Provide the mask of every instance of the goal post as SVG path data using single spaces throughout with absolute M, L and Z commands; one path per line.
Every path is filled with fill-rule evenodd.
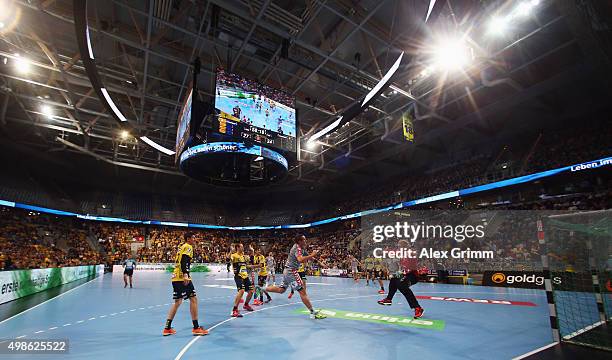
M 610 336 L 610 319 L 612 319 L 612 287 L 611 283 L 612 265 L 612 210 L 548 213 L 538 220 L 538 238 L 540 245 L 541 260 L 550 312 L 554 341 L 564 341 L 612 351 L 612 336 Z

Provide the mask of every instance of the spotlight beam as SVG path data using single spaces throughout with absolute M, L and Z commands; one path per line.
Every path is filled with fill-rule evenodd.
M 350 121 L 365 110 L 375 99 L 379 97 L 382 92 L 389 87 L 393 79 L 397 73 L 404 59 L 404 52 L 402 52 L 391 67 L 380 81 L 366 94 L 361 102 L 357 101 L 355 102 L 342 112 L 338 118 L 310 137 L 308 142 L 314 142 L 322 137 L 331 133 Z

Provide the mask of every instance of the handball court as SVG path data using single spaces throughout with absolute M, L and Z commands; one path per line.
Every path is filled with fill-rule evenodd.
M 175 336 L 162 337 L 161 333 L 172 296 L 169 274 L 135 271 L 133 288 L 124 288 L 121 274 L 109 274 L 71 287 L 57 296 L 35 305 L 27 298 L 0 305 L 2 338 L 41 339 L 69 339 L 70 352 L 64 355 L 37 355 L 38 358 L 97 359 L 273 359 L 326 359 L 339 358 L 362 359 L 404 359 L 414 356 L 422 359 L 512 359 L 552 343 L 548 309 L 544 291 L 537 290 L 420 283 L 412 287 L 426 313 L 419 322 L 412 321 L 412 313 L 400 292 L 396 293 L 393 306 L 380 306 L 375 301 L 383 297 L 372 284 L 365 286 L 365 279 L 356 284 L 352 279 L 308 277 L 308 291 L 315 307 L 326 310 L 328 319 L 312 320 L 302 312 L 304 308 L 297 293 L 290 301 L 286 294 L 272 294 L 273 302 L 255 308 L 255 312 L 242 311 L 244 318 L 233 318 L 229 316 L 235 291 L 232 275 L 224 272 L 213 274 L 193 273 L 193 279 L 199 300 L 199 324 L 210 330 L 210 335 L 202 337 L 192 337 L 188 303 L 183 303 L 173 323 L 177 332 Z M 32 355 L 12 355 L 7 358 L 28 358 Z

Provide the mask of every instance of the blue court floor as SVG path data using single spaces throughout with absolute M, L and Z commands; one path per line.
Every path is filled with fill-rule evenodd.
M 289 301 L 286 294 L 272 294 L 274 300 L 242 318 L 230 318 L 231 302 L 235 294 L 234 281 L 228 273 L 193 275 L 199 300 L 200 324 L 211 331 L 206 337 L 193 337 L 187 302 L 180 308 L 173 324 L 178 333 L 174 336 L 162 337 L 161 332 L 171 300 L 170 274 L 135 272 L 133 289 L 124 289 L 121 274 L 107 274 L 4 321 L 0 322 L 0 338 L 45 339 L 70 339 L 70 353 L 65 355 L 36 355 L 36 358 L 97 359 L 303 359 L 486 359 L 510 359 L 551 343 L 547 306 L 544 292 L 539 290 L 495 288 L 475 286 L 418 284 L 412 288 L 418 296 L 430 298 L 419 300 L 425 311 L 423 320 L 415 323 L 410 320 L 412 314 L 400 292 L 396 294 L 393 306 L 380 306 L 375 301 L 382 297 L 375 286 L 366 287 L 364 279 L 356 284 L 350 279 L 309 277 L 308 290 L 316 308 L 326 309 L 330 317 L 323 320 L 313 320 L 299 311 L 304 309 L 298 294 Z M 32 355 L 3 356 L 3 358 L 29 359 Z

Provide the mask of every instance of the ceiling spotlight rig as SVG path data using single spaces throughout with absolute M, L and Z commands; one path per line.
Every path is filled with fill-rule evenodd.
M 98 72 L 89 29 L 87 15 L 87 0 L 74 0 L 73 5 L 74 22 L 77 40 L 82 61 L 89 79 L 95 92 L 107 111 L 119 124 L 122 130 L 127 132 L 154 149 L 166 155 L 171 156 L 175 155 L 175 151 L 167 148 L 157 143 L 148 137 L 139 133 L 138 129 L 131 124 L 113 100 L 108 90 L 104 85 Z
M 362 100 L 358 100 L 346 108 L 341 114 L 322 129 L 315 133 L 307 140 L 306 145 L 307 149 L 313 149 L 319 139 L 330 134 L 349 122 L 367 109 L 374 100 L 378 97 L 389 87 L 398 71 L 401 67 L 405 66 L 405 54 L 403 51 L 398 57 L 391 67 L 379 82 L 364 96 Z

